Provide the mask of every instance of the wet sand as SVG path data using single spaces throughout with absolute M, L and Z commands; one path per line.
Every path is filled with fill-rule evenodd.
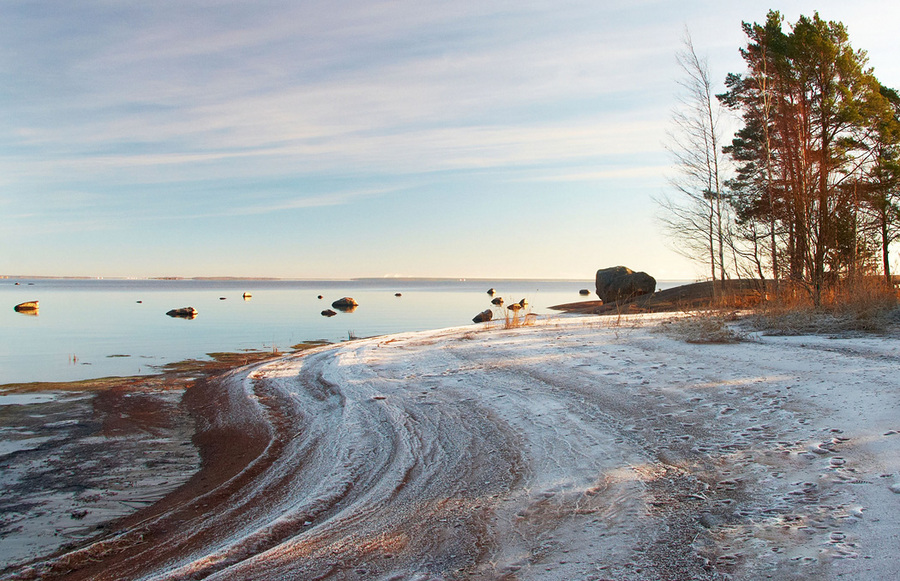
M 659 331 L 658 317 L 559 317 L 512 330 L 497 324 L 359 340 L 240 368 L 188 388 L 183 403 L 195 424 L 194 442 L 203 458 L 201 469 L 164 499 L 117 522 L 114 529 L 76 548 L 9 572 L 5 578 L 80 579 L 762 579 L 897 578 L 900 567 L 895 557 L 900 524 L 900 382 L 896 375 L 900 341 L 895 338 L 756 337 L 735 345 L 690 345 Z
M 273 357 L 271 353 L 214 354 L 212 359 L 177 362 L 160 370 L 156 375 L 54 383 L 8 384 L 0 387 L 0 519 L 0 573 L 7 574 L 22 568 L 22 564 L 66 548 L 74 548 L 121 526 L 122 519 L 145 510 L 183 485 L 200 469 L 201 456 L 195 442 L 195 421 L 184 395 L 200 378 L 217 374 L 240 363 Z

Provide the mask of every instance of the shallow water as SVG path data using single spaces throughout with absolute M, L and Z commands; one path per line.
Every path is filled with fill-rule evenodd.
M 442 280 L 372 279 L 344 281 L 230 280 L 139 280 L 7 279 L 0 282 L 0 384 L 36 381 L 67 381 L 118 375 L 123 376 L 155 372 L 159 365 L 221 351 L 288 349 L 293 345 L 310 340 L 340 341 L 360 337 L 471 324 L 471 317 L 492 305 L 486 290 L 492 287 L 508 302 L 527 298 L 533 313 L 548 314 L 548 306 L 588 299 L 577 291 L 594 286 L 590 281 L 532 280 Z M 361 304 L 355 311 L 328 318 L 319 314 L 342 296 L 352 296 Z M 188 306 L 196 308 L 199 316 L 189 321 L 165 316 L 168 310 Z M 38 316 L 15 312 L 12 306 L 29 300 L 41 301 Z M 252 300 L 242 300 L 243 292 L 252 293 Z M 660 289 L 679 284 L 661 282 Z

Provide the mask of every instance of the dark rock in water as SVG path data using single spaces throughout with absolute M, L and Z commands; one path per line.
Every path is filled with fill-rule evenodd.
M 492 296 L 496 293 L 496 292 L 494 288 L 490 288 L 486 293 Z
M 504 302 L 503 298 L 501 297 L 497 297 L 493 299 L 492 298 L 491 303 L 495 305 L 502 306 Z
M 172 309 L 165 314 L 174 318 L 179 318 L 192 319 L 196 317 L 198 313 L 196 309 L 192 307 L 182 307 L 184 308 Z
M 353 312 L 359 304 L 351 297 L 344 297 L 332 303 L 332 307 L 336 309 L 340 310 L 344 312 Z
M 226 297 L 219 297 L 219 300 L 226 300 Z
M 141 300 L 137 300 L 136 303 L 138 304 L 142 304 L 143 301 Z
M 318 295 L 317 298 L 319 299 L 323 299 L 323 295 Z
M 326 309 L 326 310 L 321 311 L 321 315 L 327 317 L 331 317 L 336 315 L 337 313 L 334 311 L 330 309 Z
M 514 311 L 518 311 L 522 309 L 523 308 L 522 304 L 518 303 L 512 303 L 506 308 L 509 310 Z
M 631 299 L 635 297 L 655 292 L 656 280 L 645 272 L 635 272 L 623 266 L 619 266 L 598 270 L 596 274 L 596 291 L 599 298 L 605 303 Z
M 590 294 L 590 291 L 587 289 L 581 289 L 579 292 L 579 294 L 585 296 Z
M 242 296 L 245 300 L 248 299 L 252 298 L 252 294 L 249 292 L 244 292 L 242 295 Z
M 14 311 L 27 315 L 36 316 L 39 314 L 39 301 L 28 301 L 19 304 L 14 307 Z
M 493 317 L 493 314 L 491 310 L 487 309 L 474 317 L 473 320 L 474 323 L 478 323 L 490 321 Z
M 523 308 L 526 307 L 528 304 L 527 300 L 524 298 L 517 303 Z
M 395 297 L 401 297 L 402 295 L 402 293 L 398 293 L 400 292 L 394 294 Z

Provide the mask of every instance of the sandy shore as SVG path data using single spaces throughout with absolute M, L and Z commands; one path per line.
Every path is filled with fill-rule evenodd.
M 659 331 L 658 316 L 630 318 L 560 316 L 510 330 L 498 325 L 396 335 L 331 346 L 232 371 L 214 382 L 197 382 L 185 395 L 203 465 L 183 486 L 81 546 L 6 573 L 9 579 L 560 579 L 900 579 L 900 561 L 895 560 L 900 533 L 900 340 L 893 338 L 759 337 L 729 346 L 687 344 Z

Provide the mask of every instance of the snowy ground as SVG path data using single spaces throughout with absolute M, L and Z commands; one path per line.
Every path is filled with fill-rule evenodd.
M 154 515 L 80 550 L 18 573 L 20 578 L 169 579 L 503 579 L 507 580 L 638 579 L 900 579 L 900 340 L 893 338 L 758 337 L 732 345 L 687 344 L 657 331 L 659 318 L 559 317 L 510 330 L 499 324 L 374 338 L 318 349 L 234 372 L 217 385 L 216 405 L 198 425 L 199 433 L 215 434 L 222 448 L 250 433 L 259 450 L 238 468 L 191 495 L 158 507 Z

